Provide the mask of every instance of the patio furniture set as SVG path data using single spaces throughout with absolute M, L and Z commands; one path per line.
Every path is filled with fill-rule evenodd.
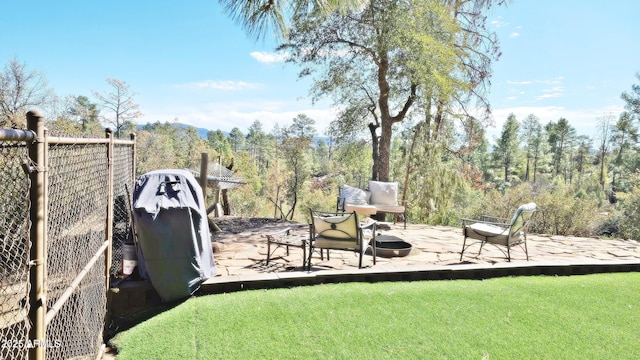
M 324 260 L 324 250 L 329 261 L 329 250 L 343 250 L 355 252 L 359 255 L 358 266 L 362 269 L 362 261 L 365 254 L 370 253 L 373 257 L 373 264 L 376 265 L 376 256 L 407 256 L 411 249 L 411 245 L 400 238 L 378 234 L 377 222 L 367 216 L 379 213 L 389 213 L 394 215 L 394 224 L 397 215 L 402 215 L 405 229 L 407 220 L 405 203 L 398 205 L 397 198 L 398 183 L 370 181 L 368 191 L 346 185 L 341 186 L 335 211 L 329 212 L 309 209 L 310 224 L 300 226 L 297 230 L 308 227 L 308 236 L 302 235 L 298 231 L 293 234 L 293 226 L 264 236 L 267 238 L 267 266 L 277 249 L 284 248 L 288 257 L 290 247 L 301 248 L 303 253 L 302 267 L 307 270 L 311 270 L 311 261 L 314 253 L 319 253 L 321 259 Z M 464 252 L 472 245 L 480 243 L 479 256 L 485 244 L 495 245 L 504 253 L 507 260 L 511 262 L 511 247 L 521 246 L 529 260 L 526 242 L 526 231 L 536 208 L 535 202 L 519 206 L 512 218 L 508 219 L 485 216 L 479 219 L 461 219 L 464 238 L 460 258 L 462 262 Z

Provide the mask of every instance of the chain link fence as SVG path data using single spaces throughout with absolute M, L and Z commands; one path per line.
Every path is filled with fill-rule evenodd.
M 1 359 L 21 359 L 27 357 L 27 348 L 20 344 L 28 338 L 30 327 L 28 319 L 29 305 L 28 297 L 29 293 L 29 229 L 28 225 L 29 213 L 29 179 L 21 165 L 29 162 L 26 143 L 6 140 L 6 135 L 0 142 L 0 209 L 0 355 Z
M 4 359 L 43 358 L 51 359 L 96 358 L 104 347 L 104 334 L 107 318 L 107 289 L 109 281 L 120 273 L 119 265 L 122 258 L 122 244 L 131 240 L 128 192 L 134 182 L 134 141 L 49 137 L 41 130 L 25 131 L 0 129 L 0 179 L 4 185 L 0 189 L 0 268 L 2 275 L 0 282 L 0 357 Z M 34 173 L 44 173 L 43 182 L 35 187 L 43 190 L 43 200 L 34 200 Z M 35 142 L 44 143 L 41 164 L 33 158 L 33 146 Z M 34 227 L 44 228 L 44 236 L 34 237 Z M 33 215 L 39 206 L 44 208 L 39 215 Z M 43 126 L 42 118 L 38 116 L 39 126 Z M 38 248 L 41 252 L 43 259 L 38 258 Z M 38 269 L 42 270 L 39 278 Z
M 104 269 L 105 259 L 100 249 L 107 236 L 106 231 L 107 206 L 110 194 L 107 149 L 106 144 L 97 144 L 51 144 L 48 149 L 48 200 L 47 215 L 48 237 L 46 247 L 47 267 L 46 265 L 47 310 L 51 311 L 62 298 L 64 293 L 96 254 L 100 254 L 96 265 L 92 267 L 67 301 L 63 303 L 47 327 L 47 341 L 53 345 L 46 349 L 47 357 L 64 359 L 92 354 L 102 346 L 101 331 L 101 320 L 105 315 L 102 310 L 106 308 L 105 275 Z
M 133 136 L 130 143 L 124 142 L 115 142 L 113 149 L 112 163 L 113 169 L 113 184 L 114 206 L 113 210 L 114 216 L 113 226 L 112 259 L 113 259 L 110 271 L 112 278 L 118 277 L 121 273 L 121 267 L 123 256 L 123 244 L 134 242 L 131 230 L 132 229 L 130 208 L 132 191 L 134 186 L 135 172 L 134 143 L 135 139 Z

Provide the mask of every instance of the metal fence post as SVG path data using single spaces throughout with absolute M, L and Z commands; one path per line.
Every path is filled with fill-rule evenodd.
M 113 237 L 114 204 L 114 183 L 113 179 L 114 175 L 114 140 L 113 131 L 110 127 L 105 130 L 106 136 L 109 141 L 107 145 L 108 183 L 108 189 L 110 189 L 107 202 L 107 217 L 105 233 L 106 233 L 106 237 L 109 242 L 106 253 L 105 260 L 105 266 L 106 288 L 107 292 L 109 291 L 110 283 L 110 270 L 112 261 L 113 253 L 112 243 Z M 107 309 L 109 305 L 108 302 L 108 292 L 107 295 Z
M 46 196 L 45 181 L 46 177 L 45 158 L 45 134 L 44 119 L 41 113 L 37 111 L 28 111 L 27 116 L 28 129 L 36 133 L 36 140 L 29 147 L 29 156 L 32 163 L 26 167 L 29 171 L 30 185 L 30 240 L 31 244 L 30 253 L 30 281 L 29 300 L 30 304 L 29 319 L 32 325 L 29 334 L 29 359 L 44 359 L 46 343 L 46 325 L 45 321 L 46 309 L 46 290 L 44 282 L 46 272 L 45 251 L 47 232 L 45 220 L 46 206 Z
M 132 133 L 131 135 L 130 133 L 130 140 L 134 143 L 130 146 L 132 146 L 132 171 L 131 173 L 133 177 L 132 181 L 135 185 L 136 175 L 136 165 L 135 167 L 136 161 L 136 149 L 137 147 L 135 142 L 136 138 L 136 134 Z
M 108 241 L 108 245 L 106 249 L 105 258 L 105 287 L 106 305 L 103 332 L 103 336 L 107 333 L 109 325 L 111 321 L 109 308 L 111 307 L 110 284 L 110 272 L 113 260 L 113 234 L 114 212 L 114 140 L 113 131 L 110 127 L 105 130 L 105 136 L 109 141 L 107 145 L 108 183 L 108 187 L 109 191 L 107 205 L 107 216 L 105 234 Z M 103 350 L 100 351 L 102 354 Z

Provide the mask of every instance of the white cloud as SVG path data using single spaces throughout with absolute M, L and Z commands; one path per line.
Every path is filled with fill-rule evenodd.
M 535 97 L 536 100 L 542 100 L 550 98 L 557 98 L 562 96 L 562 93 L 560 92 L 555 92 L 553 93 L 548 93 L 540 95 Z
M 532 84 L 532 81 L 514 81 L 508 80 L 507 83 L 513 85 L 528 85 Z
M 509 36 L 509 38 L 516 38 L 520 36 L 520 33 L 516 32 L 512 32 Z
M 536 80 L 537 83 L 547 84 L 552 85 L 561 84 L 564 79 L 564 77 L 563 76 L 559 76 L 554 78 L 543 80 Z
M 549 98 L 555 98 L 562 97 L 564 93 L 564 88 L 561 86 L 555 86 L 549 89 L 544 89 L 542 90 L 543 94 L 535 97 L 536 100 L 541 100 Z
M 505 27 L 510 25 L 510 23 L 508 22 L 503 21 L 501 16 L 498 16 L 497 20 L 495 20 L 491 21 L 491 23 L 494 27 L 498 28 Z
M 145 112 L 145 118 L 163 122 L 167 121 L 171 122 L 177 117 L 179 122 L 211 130 L 229 131 L 236 127 L 245 132 L 255 120 L 260 120 L 264 132 L 270 132 L 276 124 L 281 127 L 289 126 L 297 115 L 303 113 L 315 120 L 317 133 L 322 135 L 330 123 L 335 117 L 337 112 L 329 108 L 318 108 L 299 102 L 271 101 L 256 101 L 250 102 L 235 101 L 231 102 L 186 105 L 180 108 L 172 106 L 170 110 L 156 109 L 156 113 Z
M 563 75 L 557 77 L 548 79 L 540 80 L 523 80 L 519 81 L 511 80 L 506 80 L 507 84 L 514 85 L 524 85 L 539 84 L 543 84 L 554 85 L 561 84 L 564 79 Z
M 562 84 L 564 77 L 560 76 L 558 77 L 549 79 L 541 80 L 524 80 L 520 81 L 508 80 L 506 83 L 515 87 L 509 90 L 510 93 L 514 93 L 524 95 L 524 93 L 516 88 L 522 86 L 545 85 L 551 85 L 551 87 L 549 88 L 538 89 L 542 94 L 534 97 L 534 99 L 539 100 L 562 97 L 564 94 L 564 88 Z
M 531 114 L 535 115 L 540 121 L 543 126 L 551 121 L 556 121 L 563 117 L 575 128 L 578 135 L 585 135 L 593 137 L 597 135 L 598 118 L 608 114 L 618 114 L 624 109 L 620 106 L 611 106 L 597 108 L 568 108 L 560 106 L 528 106 L 499 108 L 492 111 L 495 126 L 487 128 L 487 134 L 488 140 L 498 136 L 504 123 L 512 112 L 520 122 Z
M 207 80 L 198 82 L 177 85 L 174 87 L 181 88 L 206 89 L 225 90 L 238 90 L 255 89 L 261 86 L 259 83 L 253 83 L 241 81 L 225 80 L 221 81 L 217 80 Z
M 249 54 L 258 61 L 262 63 L 272 63 L 283 62 L 287 59 L 288 55 L 289 54 L 285 52 L 281 53 L 275 53 L 259 52 L 256 51 Z

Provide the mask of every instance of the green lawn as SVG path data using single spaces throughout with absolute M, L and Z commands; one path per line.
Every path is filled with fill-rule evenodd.
M 116 336 L 112 341 L 119 351 L 118 359 L 328 359 L 640 359 L 640 273 L 624 273 L 563 277 L 513 277 L 478 281 L 468 280 L 378 283 L 353 283 L 231 293 L 193 298 Z

